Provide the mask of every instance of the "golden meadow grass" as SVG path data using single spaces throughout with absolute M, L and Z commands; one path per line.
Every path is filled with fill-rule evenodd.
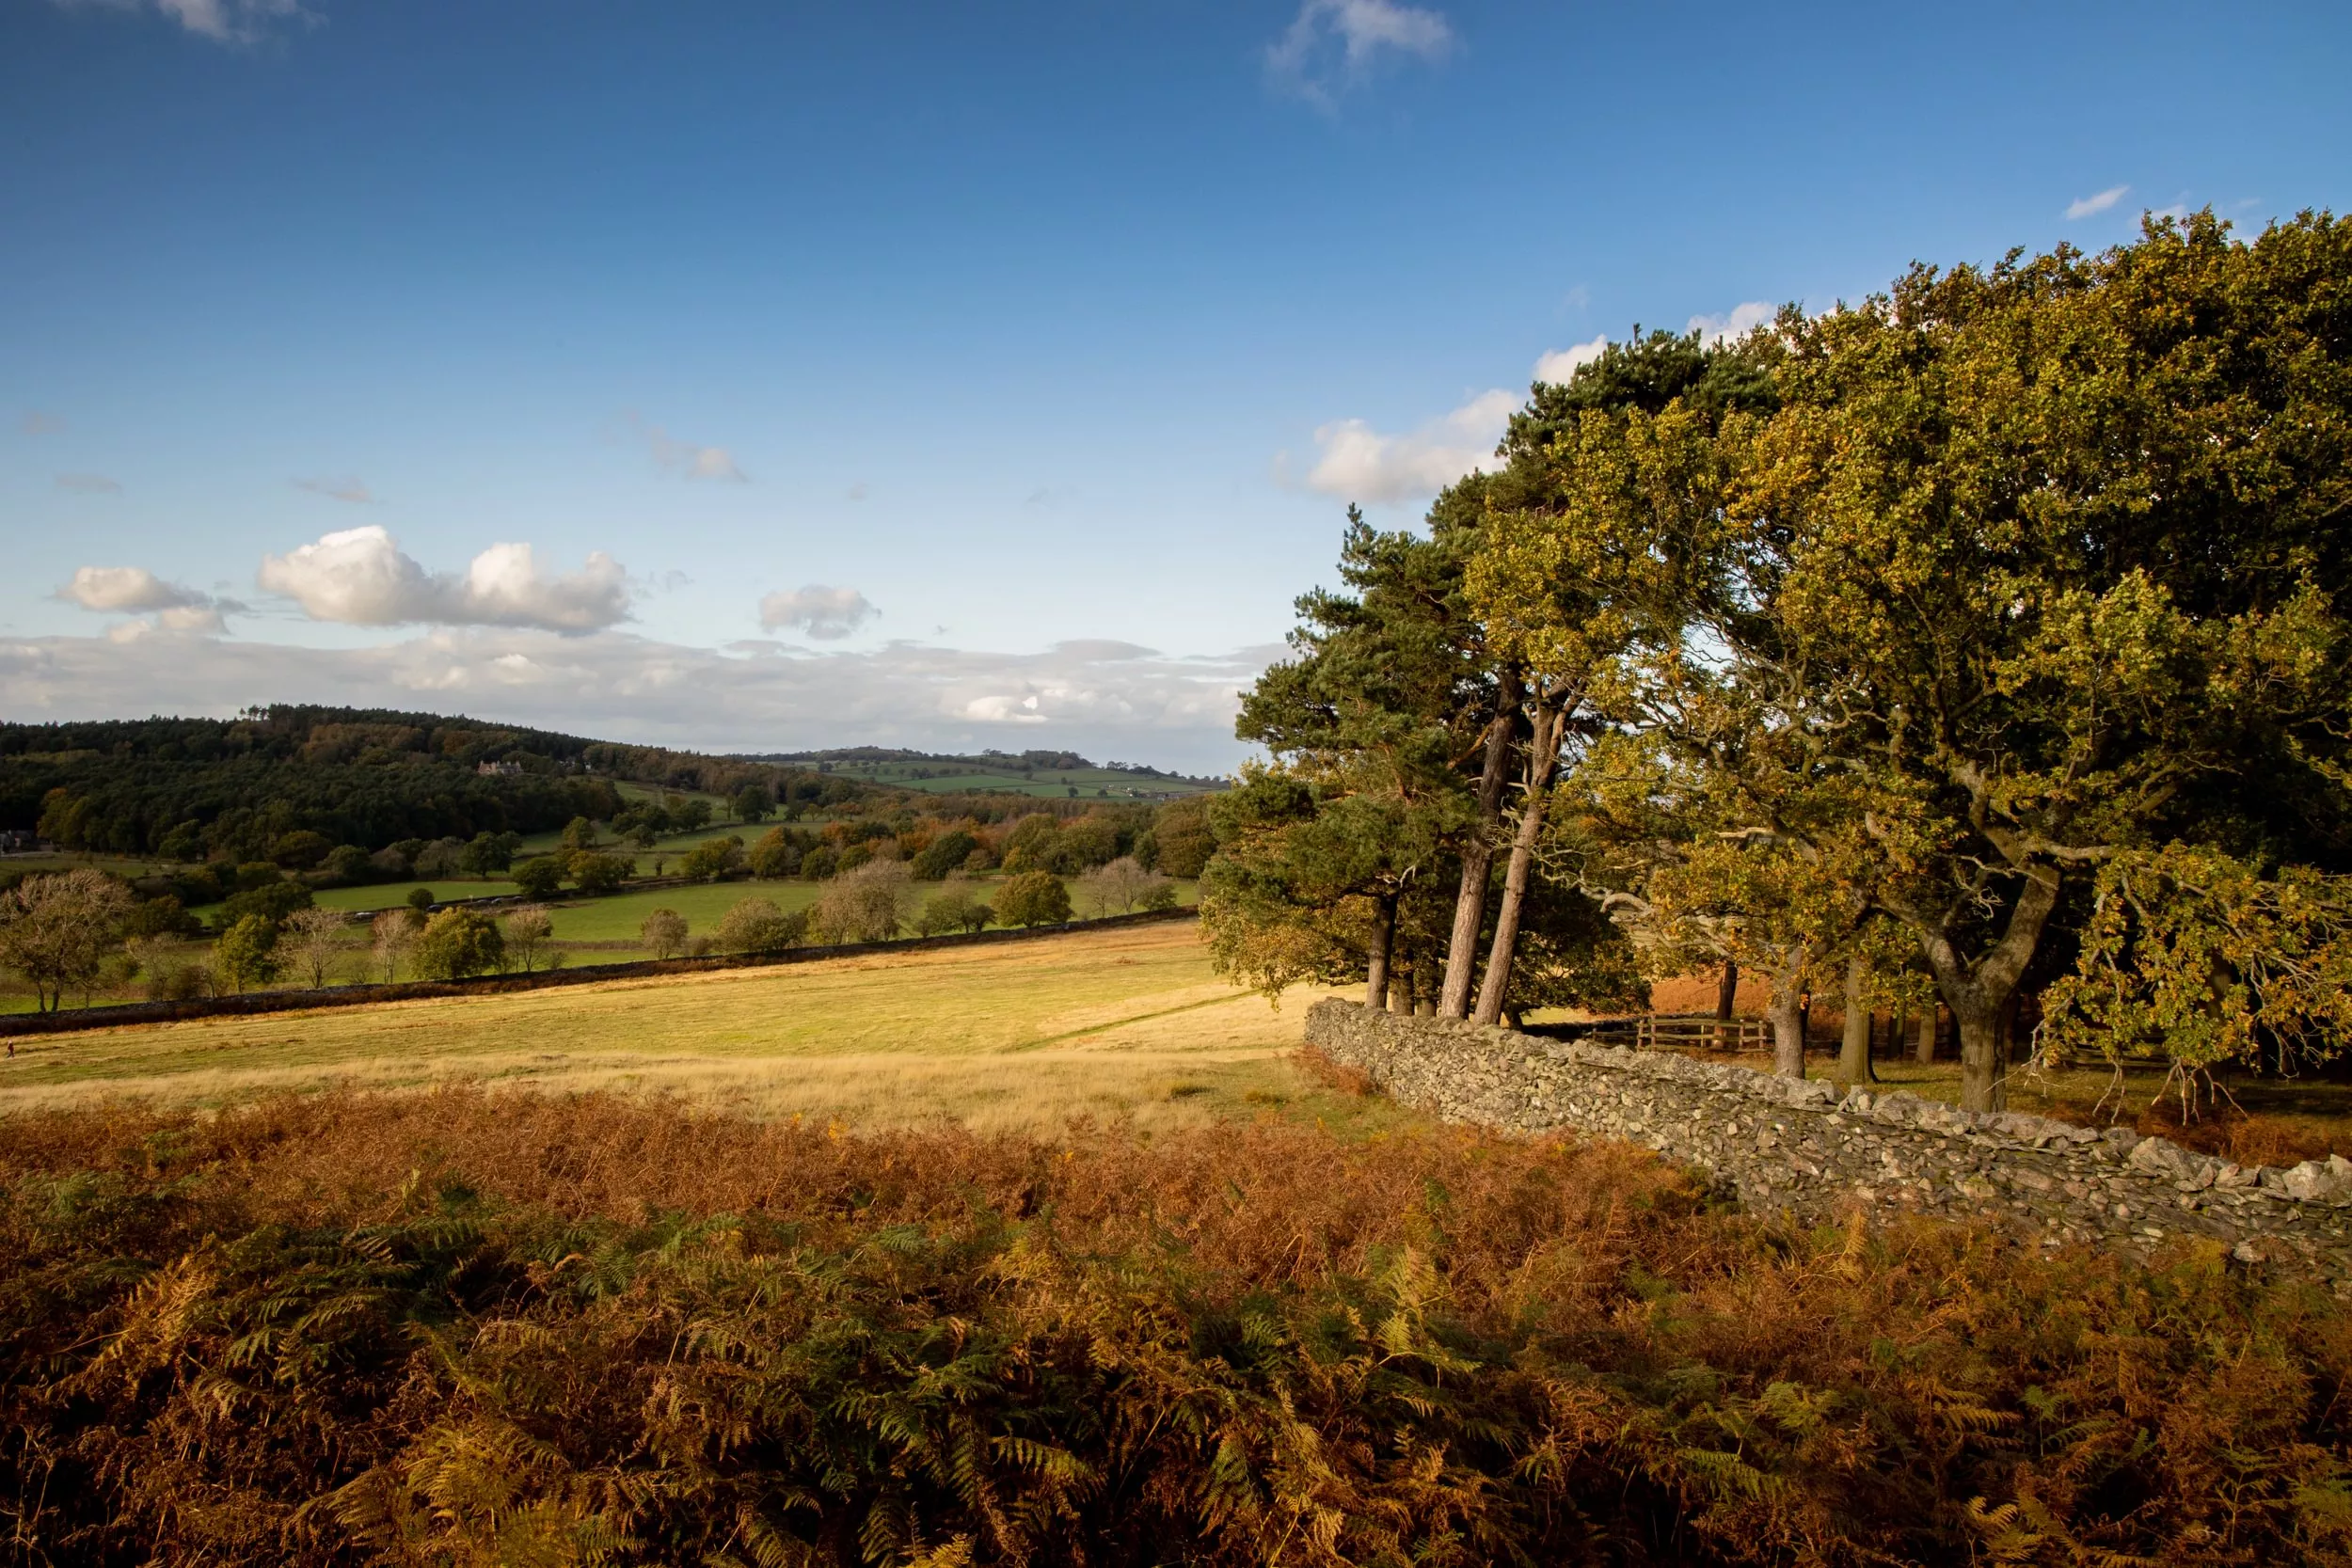
M 1194 927 L 1179 922 L 985 946 L 469 997 L 29 1037 L 0 1069 L 0 1113 L 115 1097 L 210 1105 L 268 1092 L 332 1087 L 409 1088 L 459 1079 L 551 1090 L 616 1089 L 768 1115 L 799 1114 L 900 1125 L 946 1116 L 980 1128 L 1057 1128 L 1073 1116 L 1133 1117 L 1143 1127 L 1185 1126 L 1317 1092 L 1286 1063 L 1311 995 L 1295 994 L 1279 1009 L 1213 975 Z

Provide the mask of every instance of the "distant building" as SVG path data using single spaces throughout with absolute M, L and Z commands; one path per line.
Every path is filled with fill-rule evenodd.
M 35 852 L 44 847 L 34 832 L 27 830 L 0 830 L 0 853 L 26 853 Z
M 477 775 L 490 777 L 518 776 L 524 771 L 521 763 L 510 760 L 498 761 L 484 761 L 477 765 Z

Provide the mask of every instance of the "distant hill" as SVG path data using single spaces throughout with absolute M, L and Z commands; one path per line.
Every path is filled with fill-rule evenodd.
M 1007 793 L 1043 798 L 1088 798 L 1137 800 L 1164 800 L 1222 789 L 1226 784 L 1220 779 L 1184 775 L 1123 762 L 1096 763 L 1072 751 L 1032 750 L 1015 753 L 993 750 L 960 755 L 868 746 L 817 751 L 748 754 L 738 759 L 812 768 L 824 775 L 930 794 Z
M 0 724 L 0 831 L 33 833 L 64 848 L 130 856 L 262 858 L 284 835 L 302 831 L 373 851 L 403 839 L 545 831 L 579 816 L 606 820 L 621 806 L 623 784 L 724 797 L 757 782 L 782 801 L 817 811 L 903 798 L 847 774 L 828 775 L 816 768 L 622 744 L 458 717 L 293 705 L 251 708 L 229 720 L 164 718 L 119 721 Z

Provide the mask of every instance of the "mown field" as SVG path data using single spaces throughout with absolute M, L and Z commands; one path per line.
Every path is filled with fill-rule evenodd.
M 462 1079 L 559 1090 L 616 1089 L 770 1116 L 795 1114 L 895 1126 L 947 1116 L 976 1128 L 1057 1128 L 1073 1116 L 1130 1117 L 1144 1127 L 1195 1125 L 1235 1112 L 1295 1106 L 1322 1094 L 1286 1061 L 1310 997 L 1293 996 L 1280 1010 L 1213 975 L 1194 927 L 1177 922 L 997 945 L 485 996 L 27 1037 L 0 1068 L 0 1112 L 124 1095 L 150 1101 L 217 1104 L 266 1092 L 346 1086 L 410 1088 Z

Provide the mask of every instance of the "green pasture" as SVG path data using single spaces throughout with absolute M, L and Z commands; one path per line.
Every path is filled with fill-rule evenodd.
M 314 902 L 321 907 L 352 911 L 378 911 L 405 905 L 412 892 L 421 887 L 429 890 L 438 901 L 515 895 L 519 890 L 515 883 L 504 879 L 473 879 L 463 877 L 321 889 L 314 894 Z
M 730 881 L 626 892 L 599 898 L 576 899 L 551 905 L 554 940 L 568 942 L 636 942 L 642 922 L 656 909 L 669 908 L 686 919 L 691 935 L 706 934 L 738 901 L 754 896 L 770 899 L 787 913 L 812 906 L 821 895 L 821 884 L 795 879 Z M 916 883 L 911 908 L 917 909 L 937 895 L 944 883 Z M 1001 877 L 976 879 L 972 885 L 981 901 L 993 901 Z M 1188 906 L 1198 901 L 1198 885 L 1188 882 L 1176 883 L 1180 903 Z M 1075 879 L 1063 879 L 1077 902 Z
M 1144 800 L 1205 793 L 1209 786 L 1171 778 L 1155 778 L 1104 768 L 1041 770 L 1025 779 L 1019 770 L 972 769 L 944 776 L 915 777 L 926 764 L 895 762 L 889 763 L 835 763 L 833 769 L 834 775 L 926 793 L 1008 792 L 1037 798 L 1067 798 L 1073 785 L 1083 799 Z

